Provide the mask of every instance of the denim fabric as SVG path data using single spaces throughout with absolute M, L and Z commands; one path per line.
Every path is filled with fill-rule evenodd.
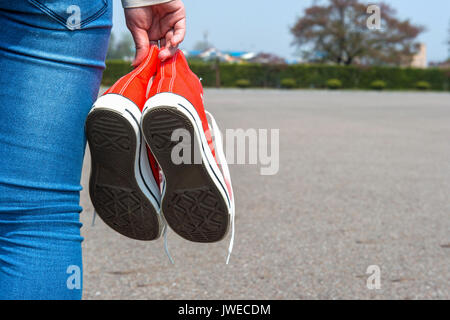
M 79 215 L 82 209 L 79 205 L 80 179 L 85 146 L 84 122 L 89 111 L 98 94 L 112 22 L 112 0 L 14 0 L 0 0 L 0 209 L 0 299 L 80 299 L 82 292 L 81 273 L 82 269 L 80 224 Z M 65 22 L 74 12 L 66 9 L 72 5 L 78 6 L 81 19 L 75 29 L 69 27 Z

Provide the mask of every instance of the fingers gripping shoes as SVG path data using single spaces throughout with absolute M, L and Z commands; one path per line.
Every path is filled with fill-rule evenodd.
M 174 231 L 187 240 L 198 242 L 214 242 L 223 239 L 226 235 L 231 221 L 232 229 L 232 235 L 229 252 L 232 250 L 234 235 L 234 200 L 230 177 L 222 147 L 220 133 L 214 120 L 211 128 L 215 130 L 216 148 L 214 148 L 210 130 L 203 104 L 203 88 L 198 78 L 192 73 L 182 52 L 178 51 L 173 58 L 161 64 L 149 92 L 150 99 L 146 102 L 142 117 L 141 126 L 145 139 L 161 168 L 165 178 L 162 194 L 162 201 L 161 210 L 167 222 Z M 173 151 L 180 141 L 176 133 L 187 132 L 191 154 L 187 156 L 181 152 L 184 161 L 178 161 L 175 157 L 181 155 Z
M 145 95 L 149 82 L 154 75 L 159 64 L 157 46 L 152 46 L 146 59 L 138 68 L 120 79 L 101 97 L 96 101 L 86 120 L 86 132 L 91 154 L 92 162 L 90 181 L 90 197 L 97 212 L 104 222 L 116 231 L 130 238 L 141 240 L 151 240 L 156 239 L 161 235 L 162 227 L 161 218 L 159 213 L 160 201 L 160 194 L 158 186 L 159 175 L 155 160 L 148 151 L 140 130 L 141 112 L 146 99 Z

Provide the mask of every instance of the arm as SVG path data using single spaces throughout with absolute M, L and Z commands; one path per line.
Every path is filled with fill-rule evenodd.
M 143 60 L 151 42 L 161 41 L 162 50 L 160 51 L 159 58 L 163 61 L 174 55 L 178 48 L 178 45 L 184 40 L 186 28 L 186 21 L 184 3 L 180 0 L 121 0 L 125 10 L 126 25 L 132 34 L 136 48 L 136 56 L 133 62 L 133 66 L 139 65 Z

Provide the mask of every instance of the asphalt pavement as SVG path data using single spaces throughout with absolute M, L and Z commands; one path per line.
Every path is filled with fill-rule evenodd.
M 229 265 L 225 265 L 228 241 L 207 245 L 187 242 L 171 231 L 168 236 L 170 249 L 176 264 L 172 266 L 163 252 L 163 241 L 141 242 L 128 239 L 112 231 L 99 219 L 91 226 L 93 208 L 88 196 L 89 154 L 87 150 L 83 179 L 82 205 L 84 273 L 84 299 L 419 299 L 450 299 L 450 93 L 334 91 L 228 90 L 205 90 L 206 108 L 213 113 L 222 129 L 279 130 L 279 172 L 274 175 L 261 175 L 262 158 L 258 156 L 258 164 L 230 165 L 236 197 L 236 233 L 235 248 Z M 367 287 L 369 265 L 380 269 L 380 289 Z

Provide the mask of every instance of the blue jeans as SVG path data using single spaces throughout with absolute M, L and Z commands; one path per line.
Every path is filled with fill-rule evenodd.
M 85 146 L 84 122 L 99 90 L 112 22 L 112 0 L 0 0 L 0 217 L 0 299 L 80 299 L 82 294 L 81 224 L 79 220 L 81 209 L 79 205 L 80 179 Z

